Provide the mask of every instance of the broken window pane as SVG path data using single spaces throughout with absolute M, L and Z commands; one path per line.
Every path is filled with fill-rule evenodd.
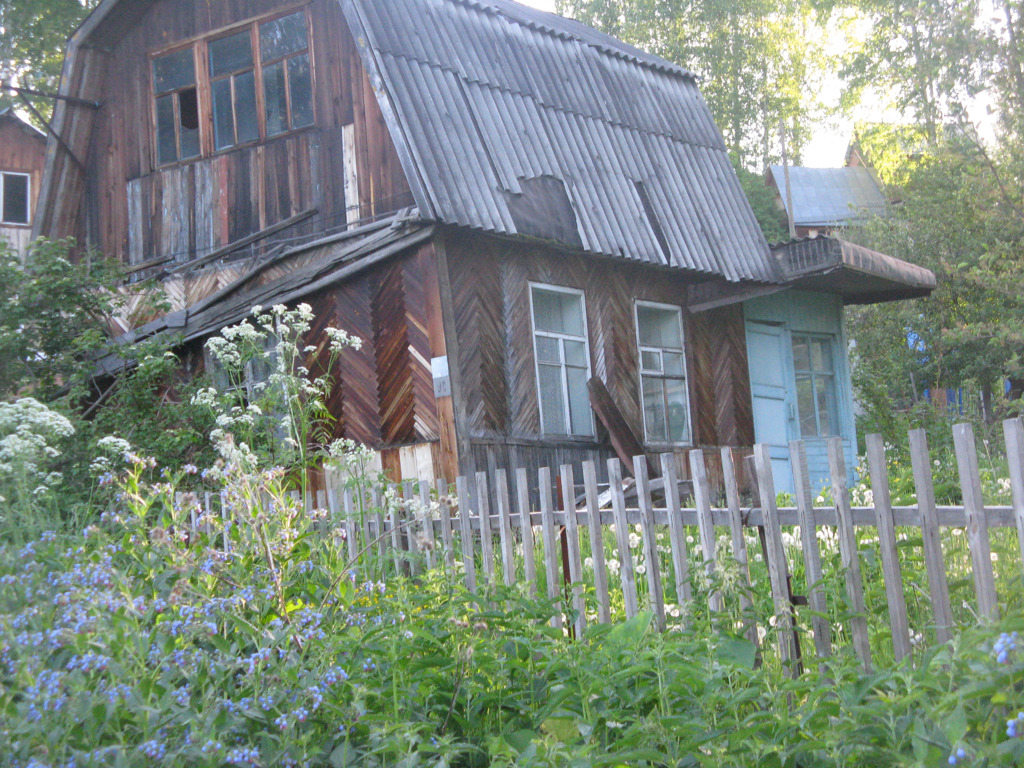
M 177 161 L 177 147 L 175 127 L 175 112 L 174 95 L 170 94 L 156 99 L 157 147 L 158 163 L 163 164 Z

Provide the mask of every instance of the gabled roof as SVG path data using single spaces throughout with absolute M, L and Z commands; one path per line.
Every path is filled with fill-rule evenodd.
M 36 127 L 19 116 L 10 106 L 0 110 L 0 123 L 7 123 L 16 125 L 24 132 L 31 137 L 46 142 L 46 134 Z
M 428 219 L 504 234 L 536 236 L 595 253 L 725 277 L 729 281 L 777 282 L 780 274 L 728 158 L 724 143 L 691 73 L 572 21 L 503 0 L 341 0 L 419 207 Z
M 843 226 L 858 218 L 885 213 L 887 205 L 886 199 L 868 168 L 861 166 L 837 168 L 820 168 L 790 167 L 788 172 L 792 190 L 792 211 L 789 210 L 789 201 L 786 189 L 785 171 L 782 166 L 771 166 L 770 173 L 777 187 L 787 214 L 791 217 L 795 226 L 808 227 Z

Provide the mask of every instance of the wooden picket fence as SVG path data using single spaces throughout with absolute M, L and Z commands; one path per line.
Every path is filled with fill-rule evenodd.
M 963 501 L 962 506 L 936 506 L 928 444 L 923 429 L 908 433 L 917 504 L 906 508 L 892 506 L 883 440 L 877 435 L 867 436 L 867 455 L 874 505 L 870 507 L 852 507 L 842 444 L 838 437 L 828 440 L 832 506 L 814 506 L 803 441 L 789 444 L 795 484 L 795 507 L 777 507 L 768 445 L 755 445 L 752 459 L 756 474 L 756 497 L 743 507 L 731 448 L 722 449 L 725 506 L 715 506 L 702 449 L 689 452 L 690 481 L 683 484 L 693 507 L 682 506 L 675 454 L 660 456 L 661 478 L 650 478 L 647 456 L 633 458 L 633 479 L 624 482 L 621 461 L 608 460 L 608 485 L 600 487 L 595 462 L 583 462 L 581 479 L 570 464 L 558 468 L 559 500 L 554 499 L 554 470 L 542 467 L 534 479 L 523 469 L 457 478 L 452 496 L 447 481 L 405 483 L 359 491 L 330 487 L 305 499 L 305 508 L 329 510 L 333 530 L 343 530 L 352 562 L 371 552 L 378 568 L 382 562 L 415 576 L 420 568 L 440 566 L 474 592 L 490 583 L 519 584 L 536 596 L 541 568 L 549 599 L 566 603 L 551 621 L 558 627 L 568 620 L 576 637 L 582 637 L 590 613 L 600 623 L 612 621 L 612 593 L 618 588 L 627 619 L 649 609 L 660 628 L 666 628 L 666 590 L 683 607 L 693 602 L 691 567 L 700 568 L 717 584 L 716 529 L 728 529 L 740 577 L 738 601 L 747 618 L 745 635 L 757 643 L 757 617 L 753 617 L 745 529 L 761 527 L 781 660 L 792 669 L 799 669 L 799 644 L 783 535 L 785 526 L 799 526 L 814 647 L 820 660 L 831 656 L 833 647 L 817 532 L 823 525 L 836 529 L 849 609 L 849 636 L 864 670 L 871 670 L 871 647 L 855 527 L 876 527 L 894 656 L 898 661 L 912 654 L 911 631 L 897 546 L 896 526 L 920 528 L 936 639 L 941 643 L 949 640 L 954 623 L 939 527 L 965 528 L 970 554 L 978 617 L 995 619 L 999 611 L 988 529 L 1015 526 L 1024 564 L 1024 425 L 1016 418 L 1003 423 L 1012 493 L 1012 506 L 984 506 L 973 428 L 968 423 L 954 426 L 953 435 Z M 614 524 L 619 586 L 610 584 L 604 529 Z M 671 568 L 662 574 L 657 535 L 667 528 Z M 639 570 L 633 560 L 629 538 L 638 525 L 645 567 Z M 692 564 L 685 526 L 696 526 L 699 532 L 699 558 Z M 708 599 L 712 615 L 722 609 L 725 596 L 716 591 Z M 580 526 L 589 530 L 590 557 L 581 552 Z M 646 579 L 646 605 L 641 605 L 636 582 Z M 583 583 L 593 582 L 593 603 L 588 607 Z M 535 542 L 539 535 L 541 559 L 537 562 Z M 539 489 L 539 510 L 530 504 Z

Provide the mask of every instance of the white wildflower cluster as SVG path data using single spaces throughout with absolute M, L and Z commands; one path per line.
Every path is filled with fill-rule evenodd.
M 33 485 L 32 493 L 37 495 L 45 492 L 61 480 L 61 475 L 47 470 L 47 463 L 61 454 L 54 444 L 74 434 L 74 428 L 69 420 L 33 398 L 22 398 L 10 403 L 0 403 L 0 482 L 14 480 Z

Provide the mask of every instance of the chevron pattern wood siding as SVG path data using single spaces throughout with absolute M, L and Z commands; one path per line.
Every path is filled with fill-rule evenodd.
M 630 426 L 640 435 L 644 434 L 640 399 L 634 301 L 645 300 L 683 307 L 696 442 L 705 446 L 752 444 L 752 420 L 742 310 L 737 306 L 690 315 L 685 311 L 687 283 L 678 273 L 572 255 L 539 246 L 528 247 L 485 236 L 459 233 L 450 235 L 446 246 L 458 348 L 458 364 L 467 423 L 459 425 L 472 447 L 471 456 L 462 458 L 462 471 L 508 466 L 530 466 L 542 461 L 552 461 L 559 452 L 575 461 L 601 451 L 606 439 L 599 424 L 593 441 L 567 440 L 541 434 L 530 310 L 530 283 L 540 283 L 583 290 L 585 297 L 592 372 L 604 380 Z
M 376 362 L 371 305 L 372 285 L 369 278 L 342 284 L 333 291 L 337 321 L 336 326 L 363 340 L 361 349 L 345 349 L 338 361 L 338 396 L 341 401 L 341 411 L 332 405 L 331 412 L 339 418 L 339 435 L 371 446 L 380 444 L 381 431 L 376 382 Z
M 376 287 L 372 305 L 374 344 L 377 354 L 376 382 L 380 415 L 382 440 L 386 445 L 415 442 L 415 399 L 410 368 L 412 363 L 404 314 L 405 298 L 401 263 L 392 263 L 384 271 Z
M 430 270 L 435 268 L 429 244 L 401 262 L 402 269 L 404 322 L 406 331 L 410 384 L 413 400 L 414 438 L 416 442 L 437 440 L 439 434 L 439 423 L 431 367 L 431 346 L 428 332 L 429 310 L 427 291 Z

